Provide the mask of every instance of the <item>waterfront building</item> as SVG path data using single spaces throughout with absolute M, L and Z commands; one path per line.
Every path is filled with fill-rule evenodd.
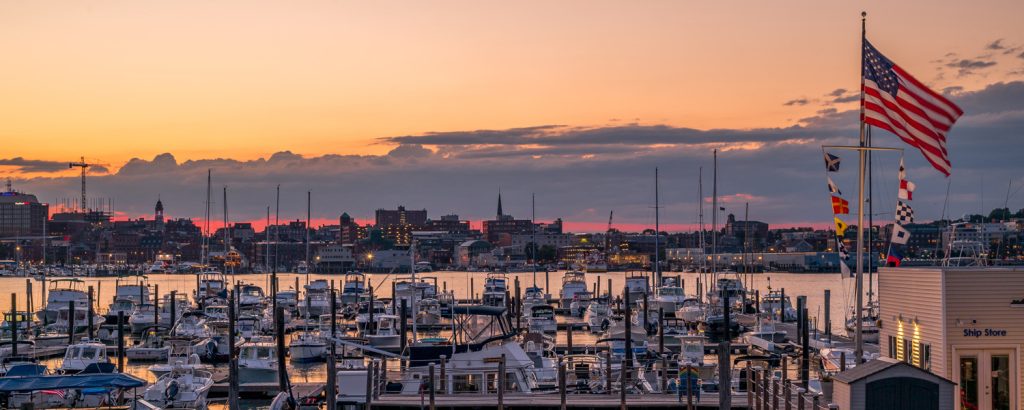
M 742 246 L 746 246 L 748 251 L 758 251 L 763 248 L 766 243 L 769 230 L 769 225 L 764 222 L 751 220 L 743 221 L 737 221 L 733 214 L 729 214 L 723 231 L 725 237 L 732 238 Z
M 316 272 L 323 273 L 341 273 L 351 269 L 355 266 L 355 259 L 352 247 L 347 245 L 335 244 L 328 244 L 319 248 L 316 253 L 314 259 L 314 268 Z
M 906 267 L 902 268 L 880 268 L 878 276 L 879 319 L 881 355 L 905 362 L 955 382 L 955 409 L 1018 409 L 1024 401 L 1024 359 L 1024 269 L 1004 267 Z
M 398 206 L 396 210 L 377 209 L 375 213 L 375 226 L 379 228 L 384 226 L 393 225 L 405 225 L 422 226 L 426 225 L 427 219 L 427 210 L 408 210 L 403 206 Z
M 468 233 L 470 230 L 470 221 L 460 220 L 458 215 L 451 214 L 453 215 L 445 215 L 437 220 L 427 220 L 424 230 L 429 231 L 440 231 L 452 233 Z
M 8 186 L 7 192 L 0 192 L 0 237 L 7 238 L 30 236 L 39 236 L 43 234 L 44 226 L 49 210 L 48 204 L 39 202 L 35 195 L 15 191 Z
M 520 220 L 508 215 L 503 212 L 502 201 L 500 191 L 498 197 L 496 218 L 493 220 L 486 220 L 482 222 L 482 228 L 484 239 L 493 244 L 498 244 L 503 234 L 511 235 L 516 234 L 533 234 L 535 227 L 533 221 L 529 220 Z
M 359 225 L 348 213 L 343 213 L 339 219 L 339 235 L 338 240 L 341 244 L 348 245 L 356 244 L 358 242 L 367 237 L 367 228 Z
M 481 240 L 467 240 L 459 245 L 457 249 L 458 260 L 457 264 L 461 267 L 469 267 L 473 266 L 479 255 L 490 252 L 493 247 L 489 242 Z

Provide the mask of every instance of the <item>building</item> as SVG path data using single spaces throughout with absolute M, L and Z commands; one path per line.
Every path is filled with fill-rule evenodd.
M 497 212 L 495 220 L 486 220 L 482 222 L 482 228 L 484 239 L 493 244 L 497 244 L 501 239 L 502 235 L 529 234 L 533 233 L 535 228 L 532 220 L 518 220 L 509 215 L 504 214 L 502 206 L 501 195 L 499 192 L 498 197 Z
M 490 252 L 493 247 L 489 242 L 481 240 L 468 240 L 457 246 L 458 265 L 462 267 L 467 267 L 474 266 L 479 255 Z
M 944 229 L 936 223 L 924 224 L 911 223 L 902 225 L 910 234 L 906 247 L 905 257 L 916 258 L 935 258 L 944 251 L 940 248 Z M 893 225 L 891 223 L 884 226 L 880 237 L 874 240 L 887 244 L 892 235 Z
M 10 238 L 22 236 L 42 236 L 49 211 L 48 204 L 40 203 L 34 195 L 14 191 L 9 184 L 6 192 L 0 192 L 0 237 Z
M 460 220 L 458 215 L 444 215 L 438 220 L 428 220 L 424 229 L 428 231 L 440 231 L 452 233 L 468 233 L 470 230 L 470 221 Z
M 741 245 L 746 247 L 748 251 L 757 251 L 763 248 L 766 243 L 769 230 L 769 225 L 763 222 L 750 220 L 746 221 L 737 221 L 733 214 L 729 214 L 723 231 L 725 236 L 735 238 Z
M 367 228 L 359 225 L 348 213 L 343 213 L 339 219 L 339 236 L 338 241 L 344 245 L 352 245 L 367 237 Z
M 881 354 L 931 372 L 955 382 L 955 409 L 1020 408 L 1024 400 L 1024 359 L 1024 268 L 994 267 L 913 267 L 909 268 L 880 268 L 878 275 L 878 287 Z
M 355 266 L 355 259 L 353 253 L 352 247 L 338 244 L 330 244 L 319 248 L 314 258 L 314 267 L 316 272 L 323 273 L 341 273 L 346 271 Z
M 379 228 L 384 226 L 393 225 L 405 225 L 422 226 L 426 225 L 427 219 L 427 210 L 408 210 L 403 206 L 399 206 L 396 210 L 377 209 L 375 213 L 375 226 Z
M 843 410 L 895 409 L 919 409 L 952 410 L 954 406 L 954 382 L 899 360 L 884 357 L 857 366 L 833 376 L 833 403 Z

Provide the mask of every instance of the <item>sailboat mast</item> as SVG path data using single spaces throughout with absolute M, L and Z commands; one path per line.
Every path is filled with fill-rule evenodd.
M 660 261 L 660 223 L 659 200 L 658 177 L 658 169 L 656 166 L 655 171 L 655 251 L 654 255 L 655 263 L 654 273 L 655 277 L 655 285 L 656 287 L 661 285 Z
M 307 214 L 305 234 L 305 252 L 306 274 L 306 278 L 307 284 L 309 281 L 310 255 L 310 237 L 309 233 L 311 228 L 311 191 L 307 191 Z
M 712 279 L 711 290 L 717 285 L 717 220 L 718 208 L 717 185 L 717 148 L 713 152 L 713 176 L 712 221 Z
M 280 194 L 280 187 L 279 183 L 276 187 L 275 217 L 274 228 L 274 264 L 272 272 L 277 274 L 277 270 L 279 263 L 278 247 L 279 239 L 279 216 Z
M 212 179 L 212 171 L 208 168 L 208 172 L 205 209 L 205 232 L 203 236 L 202 253 L 202 262 L 205 268 L 208 262 L 210 228 L 210 222 L 211 204 L 210 204 L 212 193 L 211 183 Z
M 230 250 L 230 236 L 228 224 L 228 216 L 227 193 L 227 188 L 228 187 L 224 186 L 223 191 L 223 228 L 224 232 L 223 236 L 224 242 L 224 261 L 225 271 L 227 268 L 228 254 Z
M 867 151 L 867 177 L 868 195 L 867 202 L 868 210 L 867 214 L 868 216 L 867 245 L 869 260 L 870 261 L 867 267 L 868 271 L 868 286 L 867 291 L 868 301 L 867 305 L 869 309 L 872 305 L 873 295 L 873 278 L 875 269 L 874 248 L 873 244 L 874 240 L 873 231 L 873 180 L 873 170 L 872 151 Z M 871 126 L 866 127 L 866 146 L 870 148 L 872 141 Z
M 531 226 L 532 240 L 533 253 L 533 287 L 537 287 L 537 263 L 538 259 L 536 239 L 536 224 L 535 201 L 535 193 L 531 193 Z
M 265 264 L 265 268 L 269 270 L 270 268 L 270 218 L 270 206 L 267 206 L 266 211 L 266 215 L 265 236 L 266 240 L 264 254 Z M 295 290 L 298 292 L 298 289 Z
M 698 208 L 699 230 L 699 244 L 701 251 L 701 256 L 700 254 L 701 261 L 700 265 L 702 275 L 706 269 L 706 258 L 704 252 L 705 248 L 704 226 L 703 199 L 702 176 L 702 167 L 699 167 L 698 190 Z

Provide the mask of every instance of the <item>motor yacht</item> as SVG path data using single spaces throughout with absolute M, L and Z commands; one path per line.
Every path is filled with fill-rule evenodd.
M 154 364 L 148 367 L 148 371 L 158 378 L 172 371 L 175 367 L 180 368 L 211 371 L 213 367 L 202 363 L 197 349 L 203 347 L 208 340 L 204 339 L 197 342 L 186 338 L 167 338 L 164 342 L 170 349 L 166 362 Z
M 128 320 L 132 333 L 140 333 L 147 328 L 156 325 L 156 306 L 148 303 L 137 304 Z
M 426 325 L 431 326 L 440 324 L 441 320 L 441 309 L 438 299 L 428 298 L 420 301 L 418 305 L 419 311 L 416 316 L 416 323 L 419 325 Z
M 98 341 L 83 338 L 81 342 L 70 345 L 66 350 L 62 363 L 59 367 L 59 371 L 64 374 L 75 374 L 80 372 L 90 365 L 98 363 L 109 363 L 106 345 Z
M 559 306 L 564 309 L 569 308 L 578 293 L 587 293 L 589 289 L 586 280 L 586 275 L 583 271 L 575 270 L 570 270 L 565 273 L 562 279 L 562 285 L 559 296 Z
M 366 338 L 371 346 L 383 349 L 393 349 L 399 347 L 401 335 L 398 329 L 396 328 L 399 320 L 399 316 L 387 314 L 374 315 L 375 325 L 370 329 L 362 328 L 363 337 Z
M 73 278 L 68 279 L 57 279 L 50 281 L 50 287 L 47 293 L 47 299 L 46 304 L 43 309 L 37 312 L 37 317 L 45 324 L 53 323 L 57 318 L 60 309 L 67 309 L 70 303 L 74 304 L 76 310 L 84 311 L 88 309 L 88 294 L 83 289 L 85 283 L 81 279 Z
M 482 299 L 483 304 L 488 306 L 505 307 L 507 304 L 506 298 L 508 290 L 507 283 L 507 278 L 505 274 L 500 272 L 490 272 L 485 279 L 484 288 Z
M 165 346 L 161 335 L 162 331 L 162 326 L 154 326 L 144 330 L 142 338 L 138 343 L 128 347 L 125 350 L 125 357 L 131 361 L 158 361 L 167 360 L 171 349 L 170 346 Z
M 207 396 L 214 383 L 210 372 L 181 366 L 174 366 L 171 371 L 159 377 L 155 383 L 146 388 L 142 396 L 143 400 L 150 404 L 168 409 L 178 408 L 207 409 Z
M 690 297 L 684 299 L 679 306 L 675 313 L 676 317 L 683 320 L 688 323 L 702 322 L 704 318 L 704 309 L 698 299 Z
M 241 345 L 238 357 L 238 375 L 240 384 L 269 383 L 276 383 L 278 375 L 277 350 L 275 343 L 267 342 L 246 342 Z
M 553 308 L 548 305 L 534 305 L 531 309 L 527 322 L 529 331 L 536 333 L 557 333 L 557 323 L 555 319 L 555 313 Z
M 351 304 L 358 303 L 366 290 L 366 280 L 363 273 L 355 271 L 346 272 L 343 282 L 340 298 L 341 303 L 346 304 Z
M 289 353 L 291 361 L 296 362 L 314 362 L 324 360 L 327 356 L 328 342 L 316 331 L 302 331 L 294 335 L 289 345 Z
M 576 292 L 569 306 L 569 310 L 572 317 L 583 318 L 587 308 L 592 302 L 592 293 L 588 291 L 583 291 L 581 292 Z
M 602 333 L 607 330 L 611 323 L 611 308 L 605 298 L 598 298 L 589 304 L 583 318 L 587 325 L 591 333 Z
M 797 320 L 797 312 L 791 303 L 789 295 L 784 295 L 779 292 L 770 292 L 769 294 L 762 297 L 760 303 L 762 313 L 778 320 L 793 322 Z

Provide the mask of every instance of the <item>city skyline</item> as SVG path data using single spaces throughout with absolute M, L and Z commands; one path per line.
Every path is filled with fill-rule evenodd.
M 537 220 L 565 219 L 568 230 L 601 231 L 613 209 L 619 226 L 653 227 L 653 168 L 662 169 L 662 226 L 690 228 L 697 222 L 697 171 L 703 165 L 705 202 L 711 193 L 711 149 L 720 148 L 720 197 L 729 211 L 740 216 L 749 201 L 752 219 L 783 225 L 824 227 L 831 222 L 820 158 L 821 144 L 853 144 L 856 139 L 860 9 L 868 10 L 868 37 L 888 56 L 963 107 L 966 113 L 950 133 L 951 179 L 941 178 L 914 150 L 906 150 L 908 168 L 918 187 L 916 209 L 923 221 L 980 212 L 1006 204 L 1013 210 L 1024 206 L 1017 189 L 1024 181 L 1016 162 L 1024 153 L 1016 133 L 1024 122 L 1024 31 L 1014 18 L 1024 6 L 1014 2 L 965 10 L 958 2 L 841 5 L 748 4 L 740 14 L 731 6 L 654 2 L 638 8 L 615 2 L 502 5 L 449 2 L 395 8 L 317 1 L 300 10 L 266 2 L 160 5 L 123 2 L 72 5 L 0 3 L 0 20 L 12 35 L 0 38 L 0 44 L 18 56 L 7 70 L 17 80 L 3 85 L 1 134 L 10 142 L 0 160 L 0 176 L 13 178 L 16 189 L 36 194 L 45 202 L 78 196 L 79 178 L 66 164 L 81 157 L 100 164 L 89 171 L 90 198 L 113 198 L 120 218 L 148 216 L 157 197 L 163 198 L 171 216 L 202 217 L 206 169 L 213 169 L 215 192 L 228 185 L 232 220 L 261 222 L 277 184 L 283 186 L 282 220 L 305 219 L 305 190 L 314 191 L 314 220 L 331 221 L 343 211 L 365 221 L 377 207 L 405 206 L 455 213 L 474 222 L 490 217 L 499 186 L 505 193 L 508 213 L 528 218 L 531 193 L 537 193 Z M 895 159 L 879 158 L 876 217 L 891 220 Z M 904 147 L 893 135 L 876 130 L 875 144 Z M 856 186 L 841 176 L 837 182 L 851 193 Z M 955 18 L 959 30 L 935 22 Z

